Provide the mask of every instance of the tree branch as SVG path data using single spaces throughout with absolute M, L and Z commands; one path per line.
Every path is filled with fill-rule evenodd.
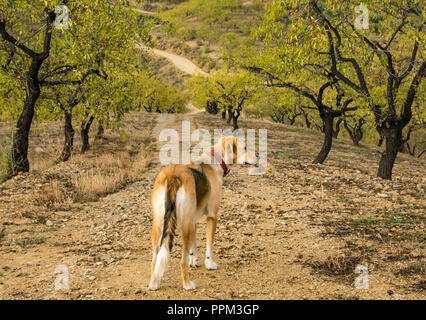
M 40 86 L 46 86 L 50 87 L 60 85 L 76 85 L 81 84 L 86 80 L 88 76 L 94 74 L 104 79 L 107 79 L 107 74 L 96 69 L 91 69 L 85 73 L 81 79 L 77 80 L 67 80 L 47 81 L 40 81 Z
M 423 61 L 418 71 L 414 77 L 408 91 L 406 100 L 401 111 L 401 118 L 403 122 L 403 123 L 407 124 L 410 120 L 412 116 L 412 105 L 415 97 L 416 91 L 424 76 L 425 76 L 426 70 L 426 60 L 423 60 Z
M 15 38 L 10 34 L 7 32 L 6 27 L 6 23 L 4 20 L 0 20 L 0 33 L 3 39 L 8 42 L 20 49 L 29 56 L 34 59 L 37 59 L 38 55 L 37 53 L 26 46 L 22 43 L 21 43 Z

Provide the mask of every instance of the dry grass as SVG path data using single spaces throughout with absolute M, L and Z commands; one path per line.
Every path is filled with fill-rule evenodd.
M 356 267 L 361 261 L 361 257 L 347 256 L 329 256 L 323 261 L 314 261 L 308 264 L 315 272 L 321 274 L 331 276 L 345 276 L 353 274 Z
M 150 120 L 137 114 L 131 122 L 124 121 L 121 130 L 106 129 L 103 139 L 99 140 L 91 139 L 91 148 L 85 154 L 79 154 L 80 144 L 80 139 L 76 139 L 74 146 L 74 153 L 68 162 L 64 163 L 57 162 L 63 144 L 62 123 L 57 121 L 48 124 L 34 125 L 30 138 L 30 148 L 28 153 L 30 164 L 30 174 L 38 186 L 36 192 L 27 195 L 28 201 L 33 205 L 50 209 L 63 209 L 72 206 L 72 202 L 92 201 L 97 200 L 106 195 L 115 192 L 140 179 L 152 162 L 153 140 L 143 132 L 142 136 L 140 129 L 135 123 L 139 125 L 145 120 L 150 124 Z M 9 134 L 12 124 L 0 123 L 0 182 L 7 180 L 8 158 L 10 150 L 10 143 Z M 52 176 L 52 172 L 56 172 L 59 167 L 59 172 Z
M 123 172 L 103 172 L 98 169 L 93 169 L 88 172 L 83 173 L 73 179 L 73 183 L 76 193 L 76 200 L 96 200 L 101 196 L 106 194 L 111 193 L 117 190 L 125 184 L 127 180 L 127 175 Z
M 34 204 L 41 206 L 52 207 L 56 205 L 61 204 L 66 200 L 66 196 L 65 191 L 62 186 L 58 180 L 53 180 L 46 185 L 42 187 L 39 193 L 33 200 Z
M 30 167 L 31 171 L 42 172 L 50 168 L 56 164 L 56 160 L 50 156 L 51 157 L 48 157 L 36 158 L 31 161 L 31 156 L 30 159 Z
M 9 141 L 3 141 L 1 142 L 0 143 L 0 183 L 3 182 L 8 179 L 8 171 L 10 164 L 10 145 Z
M 413 263 L 412 263 L 406 267 L 399 270 L 400 271 L 395 272 L 395 275 L 410 276 L 418 274 L 419 275 L 423 275 L 425 274 L 426 266 L 426 262 L 422 261 L 418 261 Z
M 128 184 L 138 180 L 147 169 L 152 160 L 152 155 L 144 150 L 137 154 L 132 146 L 126 147 L 127 151 L 116 154 L 104 154 L 88 160 L 85 156 L 74 160 L 78 162 L 83 160 L 87 165 L 89 161 L 91 169 L 80 173 L 71 180 L 75 191 L 75 201 L 96 200 L 107 194 L 115 192 Z M 136 157 L 131 155 L 136 153 Z

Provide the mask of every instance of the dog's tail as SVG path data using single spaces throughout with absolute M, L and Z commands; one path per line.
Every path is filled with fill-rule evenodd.
M 176 234 L 176 226 L 177 222 L 176 213 L 176 194 L 178 190 L 182 183 L 178 177 L 169 177 L 166 182 L 166 189 L 165 210 L 164 219 L 163 230 L 161 238 L 160 243 L 161 248 L 158 254 L 154 272 L 156 277 L 157 278 L 161 278 L 164 274 L 173 244 L 173 240 Z

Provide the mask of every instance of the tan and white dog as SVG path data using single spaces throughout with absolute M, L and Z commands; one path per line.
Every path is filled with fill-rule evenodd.
M 259 160 L 255 153 L 247 150 L 242 140 L 232 136 L 221 137 L 217 145 L 213 146 L 209 155 L 203 154 L 197 162 L 200 164 L 178 165 L 169 165 L 162 170 L 157 177 L 152 194 L 153 224 L 151 233 L 153 249 L 153 254 L 149 290 L 155 290 L 159 289 L 161 279 L 165 271 L 172 247 L 176 229 L 180 228 L 183 241 L 183 249 L 182 258 L 180 263 L 183 288 L 189 290 L 196 288 L 195 284 L 189 280 L 189 266 L 199 266 L 196 253 L 196 223 L 202 215 L 206 215 L 207 223 L 207 234 L 205 264 L 206 268 L 210 270 L 218 269 L 213 259 L 213 243 L 221 198 L 221 189 L 223 182 L 223 178 L 229 171 L 227 164 L 245 163 L 254 164 Z

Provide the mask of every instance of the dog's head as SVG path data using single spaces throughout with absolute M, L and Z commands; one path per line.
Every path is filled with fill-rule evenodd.
M 225 136 L 220 138 L 219 142 L 214 147 L 216 152 L 220 152 L 222 154 L 223 160 L 227 165 L 236 164 L 250 164 L 254 165 L 258 162 L 259 158 L 256 154 L 254 150 L 249 150 L 246 145 L 243 139 L 236 136 Z

